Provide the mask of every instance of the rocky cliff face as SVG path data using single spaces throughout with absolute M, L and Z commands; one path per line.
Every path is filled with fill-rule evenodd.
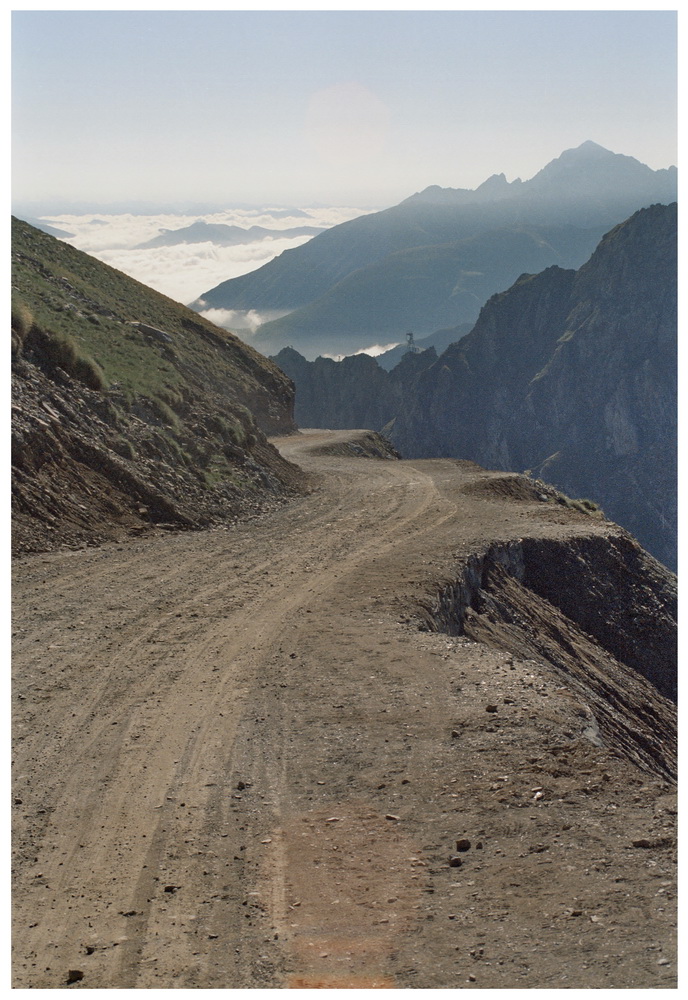
M 332 359 L 320 357 L 310 363 L 292 348 L 284 348 L 273 360 L 292 380 L 298 388 L 295 405 L 295 420 L 300 427 L 326 427 L 331 429 L 362 428 L 383 429 L 403 407 L 406 395 L 411 395 L 416 378 L 438 358 L 434 348 L 415 354 L 406 354 L 395 368 L 388 372 L 381 368 L 375 359 L 365 354 L 353 355 L 336 362 Z
M 420 378 L 395 420 L 392 439 L 405 456 L 444 455 L 468 458 L 492 468 L 530 470 L 572 496 L 587 496 L 601 504 L 608 516 L 627 527 L 658 559 L 673 567 L 676 563 L 676 205 L 644 209 L 606 235 L 590 261 L 577 272 L 551 268 L 536 276 L 523 276 L 510 290 L 489 300 L 470 336 L 449 348 Z
M 194 528 L 257 511 L 300 488 L 302 477 L 269 443 L 264 435 L 293 430 L 293 386 L 277 367 L 230 335 L 163 296 L 27 224 L 13 224 L 12 393 L 12 459 L 13 549 L 17 553 L 91 544 L 160 526 Z
M 644 208 L 606 235 L 589 261 L 577 271 L 551 267 L 537 275 L 524 275 L 509 289 L 487 302 L 472 332 L 435 360 L 420 354 L 412 365 L 395 369 L 387 376 L 366 370 L 358 373 L 354 393 L 346 393 L 347 370 L 339 365 L 337 396 L 349 400 L 345 413 L 339 414 L 334 394 L 322 390 L 315 368 L 288 371 L 297 384 L 297 413 L 302 393 L 308 401 L 308 423 L 322 426 L 333 415 L 360 427 L 365 410 L 353 406 L 354 397 L 375 400 L 370 425 L 376 429 L 386 428 L 391 441 L 405 457 L 453 457 L 473 460 L 488 468 L 530 471 L 573 497 L 587 497 L 601 505 L 607 515 L 631 531 L 651 553 L 673 569 L 676 563 L 676 205 Z

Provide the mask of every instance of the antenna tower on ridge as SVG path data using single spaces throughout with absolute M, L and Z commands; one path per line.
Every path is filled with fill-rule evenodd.
M 420 353 L 421 349 L 415 344 L 413 332 L 408 331 L 406 335 L 407 344 L 406 353 Z

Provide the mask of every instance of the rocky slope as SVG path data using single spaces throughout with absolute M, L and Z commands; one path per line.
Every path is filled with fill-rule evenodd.
M 676 169 L 654 171 L 631 157 L 615 154 L 591 142 L 567 151 L 528 181 L 508 183 L 502 174 L 489 179 L 475 191 L 430 188 L 389 209 L 337 226 L 247 275 L 227 281 L 204 293 L 192 307 L 289 311 L 290 315 L 263 325 L 252 343 L 267 354 L 274 354 L 283 346 L 293 345 L 311 360 L 319 353 L 347 354 L 363 347 L 402 339 L 409 328 L 419 337 L 465 321 L 474 322 L 485 299 L 514 281 L 520 273 L 538 271 L 552 263 L 565 268 L 580 267 L 589 256 L 604 233 L 638 209 L 657 202 L 668 203 L 676 198 Z
M 324 377 L 326 362 L 298 363 L 283 351 L 277 359 L 297 385 L 297 419 L 316 425 L 359 426 L 365 414 L 376 429 L 386 428 L 392 442 L 407 457 L 450 456 L 473 460 L 486 467 L 532 472 L 574 497 L 589 497 L 636 536 L 649 551 L 671 568 L 676 565 L 676 206 L 655 206 L 642 210 L 607 234 L 589 261 L 576 272 L 552 267 L 537 275 L 524 275 L 508 290 L 490 299 L 471 333 L 434 360 L 421 353 L 412 363 L 385 374 L 368 361 L 349 359 L 331 370 L 330 383 Z
M 27 224 L 13 220 L 12 317 L 12 448 L 13 546 L 16 553 L 91 543 L 148 530 L 154 526 L 199 527 L 258 510 L 302 488 L 303 476 L 280 457 L 264 436 L 293 430 L 293 386 L 278 368 L 234 337 L 154 291 Z

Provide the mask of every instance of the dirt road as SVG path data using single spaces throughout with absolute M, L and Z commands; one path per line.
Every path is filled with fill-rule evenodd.
M 675 988 L 673 856 L 674 789 L 591 738 L 591 711 L 544 665 L 461 638 L 418 631 L 414 603 L 450 577 L 458 559 L 486 541 L 536 533 L 551 538 L 609 530 L 603 523 L 562 507 L 506 498 L 489 500 L 471 486 L 504 477 L 451 461 L 384 461 L 317 452 L 353 433 L 311 433 L 281 441 L 280 450 L 315 474 L 313 493 L 275 512 L 225 530 L 172 535 L 21 559 L 14 567 L 14 981 L 16 988 L 315 988 L 587 988 Z

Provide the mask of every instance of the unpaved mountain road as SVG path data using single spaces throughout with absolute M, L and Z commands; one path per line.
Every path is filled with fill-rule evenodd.
M 613 530 L 603 523 L 554 504 L 484 496 L 472 486 L 505 477 L 452 461 L 387 461 L 317 452 L 354 432 L 310 432 L 280 441 L 280 450 L 315 475 L 314 493 L 253 521 L 203 533 L 183 533 L 21 559 L 14 565 L 14 846 L 13 987 L 70 988 L 675 988 L 674 787 L 590 738 L 592 713 L 547 666 L 462 638 L 420 631 L 411 619 L 418 600 L 451 576 L 459 557 L 489 542 L 535 534 L 554 538 Z M 468 851 L 455 852 L 461 837 L 471 842 Z

